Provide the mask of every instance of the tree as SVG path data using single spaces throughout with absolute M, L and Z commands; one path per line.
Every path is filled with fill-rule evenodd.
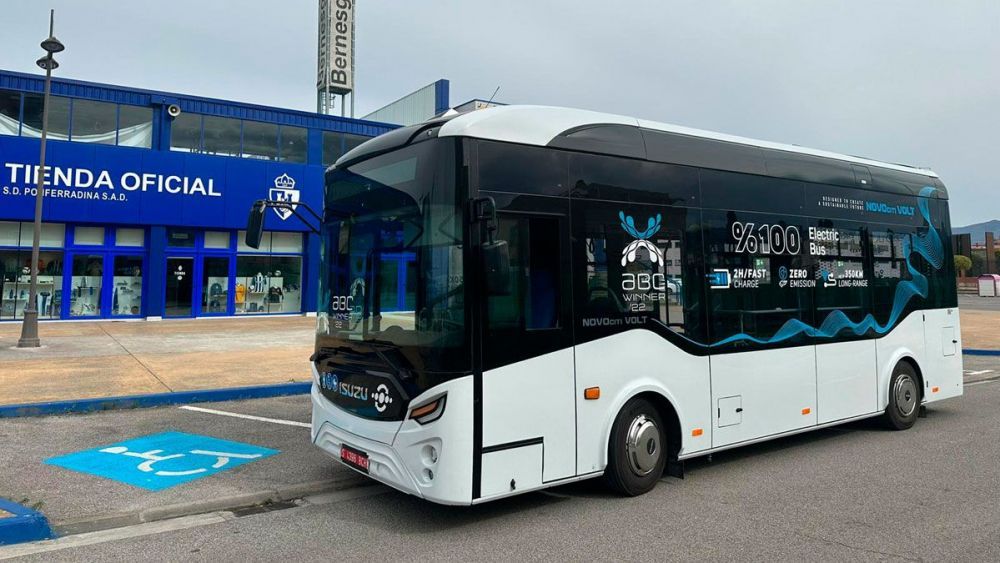
M 959 273 L 959 277 L 965 277 L 966 272 L 972 268 L 972 261 L 970 258 L 963 255 L 954 255 L 954 262 L 955 268 Z
M 980 253 L 974 251 L 969 257 L 972 262 L 972 266 L 971 270 L 969 274 L 974 277 L 985 273 L 985 257 Z

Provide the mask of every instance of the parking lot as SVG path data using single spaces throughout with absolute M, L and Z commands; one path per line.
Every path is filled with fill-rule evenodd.
M 964 357 L 966 397 L 935 405 L 910 433 L 887 432 L 870 420 L 691 460 L 686 480 L 664 478 L 653 493 L 633 500 L 614 497 L 596 480 L 470 508 L 442 508 L 402 494 L 360 476 L 309 444 L 310 402 L 308 395 L 57 416 L 0 419 L 0 463 L 5 469 L 0 496 L 45 513 L 59 539 L 0 548 L 0 559 L 22 555 L 79 559 L 155 555 L 159 558 L 277 558 L 284 550 L 333 557 L 379 544 L 398 557 L 405 553 L 433 559 L 464 556 L 539 559 L 547 554 L 550 530 L 559 530 L 559 553 L 570 559 L 603 558 L 646 559 L 655 554 L 674 553 L 678 559 L 788 556 L 871 559 L 957 557 L 964 542 L 994 550 L 987 537 L 1000 521 L 1000 511 L 982 502 L 993 493 L 999 474 L 989 459 L 1000 451 L 996 444 L 1000 415 L 990 406 L 1000 399 L 1000 356 L 968 354 Z M 169 358 L 169 346 L 158 349 L 155 342 L 179 342 L 200 337 L 199 352 L 207 356 L 226 346 L 228 330 L 243 323 L 162 323 L 145 332 L 137 323 L 114 326 L 52 326 L 48 355 L 90 350 L 96 366 L 106 352 L 144 366 L 156 365 L 150 358 Z M 964 347 L 1000 350 L 995 328 L 1000 309 L 993 300 L 961 296 Z M 261 334 L 245 337 L 244 347 L 280 334 L 301 341 L 307 320 L 289 319 L 250 325 Z M 273 381 L 282 381 L 274 362 L 263 367 Z M 302 353 L 301 346 L 278 351 L 280 358 Z M 309 530 L 329 529 L 336 542 Z M 171 364 L 170 372 L 184 372 L 182 361 Z M 76 344 L 82 330 L 90 340 Z M 204 369 L 223 369 L 219 360 Z M 650 536 L 650 525 L 662 532 Z
M 1000 473 L 995 461 L 1000 452 L 1000 413 L 993 407 L 1000 399 L 1000 358 L 966 357 L 966 396 L 934 406 L 911 432 L 888 432 L 870 420 L 691 460 L 685 480 L 665 478 L 651 494 L 630 500 L 612 496 L 595 480 L 471 508 L 443 507 L 427 503 L 365 480 L 309 444 L 309 396 L 0 421 L 0 462 L 6 469 L 0 495 L 42 510 L 62 539 L 0 548 L 0 558 L 34 554 L 35 558 L 96 559 L 152 556 L 161 559 L 275 559 L 290 551 L 332 558 L 355 552 L 363 559 L 379 559 L 372 546 L 396 556 L 544 559 L 555 549 L 565 559 L 605 558 L 648 559 L 652 557 L 728 559 L 764 557 L 898 559 L 1000 555 L 995 533 L 1000 523 L 994 492 Z M 168 432 L 202 436 L 276 453 L 160 491 L 53 464 L 52 460 L 75 452 L 108 450 L 108 446 Z

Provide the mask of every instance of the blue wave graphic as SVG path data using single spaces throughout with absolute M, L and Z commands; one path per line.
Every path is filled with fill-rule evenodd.
M 914 252 L 919 254 L 935 269 L 941 269 L 944 264 L 944 251 L 941 237 L 932 224 L 929 208 L 929 197 L 937 190 L 933 187 L 925 186 L 919 193 L 918 205 L 920 212 L 927 224 L 928 232 L 922 235 L 915 234 L 904 241 L 904 252 L 906 267 L 912 279 L 900 281 L 897 285 L 889 318 L 885 324 L 879 324 L 870 312 L 859 322 L 851 321 L 843 311 L 835 310 L 829 313 L 819 327 L 813 327 L 797 319 L 790 319 L 770 338 L 758 338 L 745 333 L 739 333 L 709 345 L 716 347 L 740 341 L 748 341 L 760 344 L 772 344 L 787 340 L 803 334 L 811 337 L 824 338 L 831 338 L 846 329 L 859 336 L 871 330 L 879 334 L 886 334 L 897 322 L 908 304 L 915 295 L 925 299 L 928 295 L 929 285 L 927 278 L 912 265 L 910 258 Z

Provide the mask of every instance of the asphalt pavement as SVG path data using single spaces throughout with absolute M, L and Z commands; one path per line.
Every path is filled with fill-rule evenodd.
M 3 477 L 0 481 L 0 496 L 42 511 L 59 533 L 73 533 L 126 525 L 174 516 L 290 498 L 355 485 L 365 480 L 311 445 L 308 426 L 311 416 L 308 395 L 256 400 L 199 404 L 188 408 L 174 407 L 115 411 L 82 415 L 0 419 L 0 465 Z M 146 490 L 127 483 L 47 464 L 48 459 L 165 432 L 180 432 L 275 450 L 275 455 L 193 481 L 160 490 Z M 252 416 L 258 419 L 242 418 L 221 413 Z
M 959 309 L 964 309 L 982 311 L 1000 311 L 1000 297 L 981 297 L 977 295 L 969 294 L 958 294 Z
M 0 548 L 0 558 L 23 554 L 27 560 L 235 560 L 320 559 L 603 560 L 1000 560 L 1000 408 L 1000 359 L 968 357 L 965 396 L 937 404 L 909 431 L 892 433 L 873 421 L 864 421 L 725 452 L 688 462 L 686 479 L 664 478 L 652 493 L 636 498 L 620 498 L 608 492 L 599 481 L 583 482 L 474 507 L 441 507 L 380 486 L 326 489 L 262 506 L 228 509 L 65 537 L 52 541 Z M 321 454 L 316 458 L 292 442 L 308 442 L 304 428 L 216 415 L 192 422 L 191 430 L 283 450 L 282 454 L 177 488 L 164 502 L 280 485 L 280 479 L 339 476 L 345 470 Z M 165 421 L 178 426 L 177 414 L 210 416 L 176 409 L 57 418 L 83 425 L 96 424 L 124 438 L 143 429 L 122 430 L 126 419 L 103 417 L 149 416 L 145 430 L 157 430 Z M 304 421 L 308 407 L 289 398 L 210 406 L 244 414 Z M 135 508 L 157 494 L 123 489 L 108 497 L 119 508 Z M 6 475 L 35 471 L 24 483 L 38 481 L 38 463 L 27 460 Z M 84 475 L 90 481 L 94 500 L 113 490 Z M 58 422 L 48 422 L 34 437 L 58 431 Z M 5 467 L 19 458 L 4 452 Z

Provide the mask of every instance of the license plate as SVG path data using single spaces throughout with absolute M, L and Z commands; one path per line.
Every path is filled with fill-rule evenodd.
M 354 449 L 348 446 L 342 446 L 340 455 L 342 462 L 365 473 L 369 473 L 369 458 L 367 453 Z

